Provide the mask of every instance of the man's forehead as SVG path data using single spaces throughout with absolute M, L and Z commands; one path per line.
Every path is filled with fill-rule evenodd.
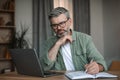
M 59 16 L 51 18 L 52 23 L 54 21 L 63 21 L 67 19 L 66 15 L 64 14 L 60 14 Z

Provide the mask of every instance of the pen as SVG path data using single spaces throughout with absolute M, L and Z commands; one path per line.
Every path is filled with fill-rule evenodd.
M 91 59 L 90 63 L 94 62 L 93 61 L 93 59 Z M 87 69 L 86 68 L 85 73 L 87 73 Z

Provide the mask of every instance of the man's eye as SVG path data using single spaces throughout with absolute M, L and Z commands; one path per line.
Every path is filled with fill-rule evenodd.
M 54 27 L 58 26 L 55 24 L 50 25 L 53 27 Z
M 60 22 L 62 23 L 58 23 L 61 25 L 62 25 L 66 22 Z

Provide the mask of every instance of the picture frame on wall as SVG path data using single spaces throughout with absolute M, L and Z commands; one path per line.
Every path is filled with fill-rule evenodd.
M 12 16 L 14 15 L 11 13 L 12 14 L 8 13 L 4 13 L 4 12 L 0 14 L 0 26 L 4 26 L 2 27 L 7 26 L 14 26 L 14 24 L 13 20 L 14 20 Z
M 14 10 L 14 5 L 15 7 L 14 3 L 14 0 L 0 0 L 0 10 Z
M 14 35 L 14 28 L 10 27 L 0 27 L 0 44 L 7 44 L 11 43 Z

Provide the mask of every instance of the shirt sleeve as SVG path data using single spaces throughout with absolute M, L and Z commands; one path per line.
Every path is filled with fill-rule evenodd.
M 51 61 L 48 56 L 48 52 L 50 48 L 50 44 L 47 42 L 45 43 L 44 43 L 41 45 L 40 54 L 39 58 L 41 63 L 42 63 L 42 66 L 45 71 L 49 70 L 53 67 L 54 63 L 54 61 Z
M 103 56 L 102 56 L 95 46 L 93 42 L 91 37 L 89 35 L 87 38 L 86 36 L 87 44 L 86 42 L 86 46 L 85 50 L 86 48 L 86 52 L 88 56 L 89 61 L 92 59 L 103 66 L 104 67 L 104 71 L 108 70 L 107 69 L 106 63 Z

